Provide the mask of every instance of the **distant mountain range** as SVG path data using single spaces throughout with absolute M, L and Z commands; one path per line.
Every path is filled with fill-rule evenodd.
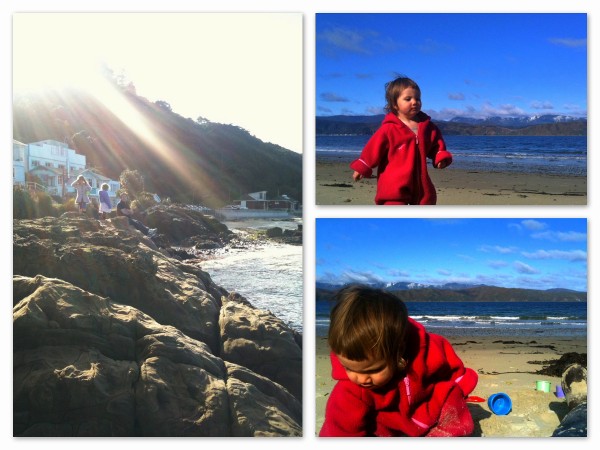
M 587 135 L 587 118 L 563 115 L 534 115 L 530 116 L 502 117 L 498 116 L 485 118 L 456 117 L 448 121 L 434 120 L 444 134 L 449 135 Z M 381 124 L 384 114 L 368 116 L 348 116 L 344 115 L 328 116 L 316 116 L 316 135 L 371 135 Z
M 510 288 L 482 285 L 474 285 L 458 283 L 449 283 L 442 285 L 430 285 L 408 282 L 397 282 L 395 283 L 381 283 L 371 284 L 372 287 L 385 289 L 404 301 L 411 302 L 445 301 L 450 302 L 479 302 L 494 301 L 517 302 L 587 302 L 587 292 L 581 292 L 567 289 L 557 288 L 542 290 Z M 330 301 L 337 290 L 343 287 L 343 285 L 316 282 L 316 297 L 318 301 Z

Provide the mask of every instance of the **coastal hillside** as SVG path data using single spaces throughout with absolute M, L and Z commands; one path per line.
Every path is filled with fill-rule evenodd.
M 491 286 L 477 286 L 463 289 L 454 289 L 450 288 L 444 289 L 430 287 L 410 289 L 401 289 L 387 288 L 390 292 L 405 302 L 531 302 L 587 302 L 587 293 L 563 289 L 536 290 L 532 289 L 506 288 Z M 316 298 L 321 301 L 331 301 L 336 291 L 332 285 L 325 288 L 317 287 Z
M 505 118 L 490 118 L 484 121 L 466 118 L 457 118 L 450 121 L 435 121 L 444 135 L 503 136 L 583 136 L 587 135 L 587 120 L 583 118 L 564 118 L 564 116 L 542 116 L 538 118 L 513 118 L 509 120 Z M 380 127 L 384 115 L 374 115 L 372 116 L 322 116 L 316 118 L 316 135 L 371 135 Z
M 117 180 L 124 169 L 138 170 L 144 178 L 146 190 L 183 203 L 195 203 L 218 208 L 250 192 L 265 191 L 270 199 L 284 194 L 298 200 L 302 200 L 302 155 L 256 138 L 247 131 L 232 124 L 213 123 L 203 117 L 185 118 L 173 111 L 166 101 L 151 102 L 137 95 L 133 86 L 122 86 L 113 80 L 115 98 L 100 98 L 75 89 L 68 89 L 18 95 L 13 98 L 13 139 L 26 143 L 50 139 L 65 142 L 79 153 L 86 155 L 88 165 Z M 196 108 L 202 112 L 202 103 Z

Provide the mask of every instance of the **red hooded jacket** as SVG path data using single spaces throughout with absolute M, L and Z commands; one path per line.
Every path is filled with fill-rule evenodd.
M 437 198 L 435 188 L 428 174 L 427 167 L 427 158 L 433 159 L 434 168 L 440 162 L 445 160 L 448 166 L 452 161 L 452 154 L 448 152 L 440 130 L 425 113 L 420 112 L 417 117 L 419 122 L 417 135 L 408 127 L 393 113 L 388 113 L 385 117 L 381 126 L 368 141 L 361 154 L 360 158 L 351 163 L 350 167 L 366 178 L 371 177 L 373 168 L 378 167 L 378 179 L 375 203 L 397 202 L 407 204 L 436 204 Z
M 406 339 L 406 349 L 404 357 L 408 364 L 406 369 L 388 383 L 386 387 L 375 390 L 364 388 L 349 380 L 343 367 L 335 355 L 331 354 L 333 378 L 338 380 L 328 399 L 324 423 L 319 433 L 321 437 L 376 436 L 468 436 L 473 432 L 474 424 L 465 398 L 476 387 L 478 376 L 473 370 L 465 367 L 446 339 L 439 335 L 427 333 L 422 325 L 409 318 Z

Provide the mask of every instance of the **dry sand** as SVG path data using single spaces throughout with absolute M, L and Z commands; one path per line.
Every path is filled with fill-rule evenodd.
M 571 340 L 564 338 L 517 338 L 513 341 L 498 337 L 450 338 L 456 351 L 467 366 L 478 372 L 479 382 L 472 395 L 487 399 L 492 393 L 505 392 L 510 396 L 513 404 L 513 409 L 508 415 L 500 416 L 494 415 L 488 407 L 487 403 L 469 403 L 469 407 L 475 422 L 475 436 L 492 437 L 549 437 L 568 411 L 565 399 L 555 396 L 555 386 L 560 384 L 560 377 L 552 377 L 530 373 L 540 370 L 544 365 L 529 363 L 533 361 L 557 360 L 567 352 L 587 353 L 587 344 L 585 339 Z M 316 425 L 317 435 L 323 423 L 326 400 L 334 385 L 331 375 L 331 369 L 326 338 L 316 337 Z M 536 380 L 548 380 L 551 384 L 551 393 L 546 393 L 535 390 Z
M 438 205 L 587 205 L 587 177 L 582 177 L 516 173 L 504 173 L 458 170 L 451 167 L 441 170 L 429 169 L 430 176 L 436 188 L 438 196 Z M 376 187 L 376 178 L 364 179 L 358 182 L 352 181 L 352 172 L 347 163 L 316 161 L 316 205 L 373 205 Z

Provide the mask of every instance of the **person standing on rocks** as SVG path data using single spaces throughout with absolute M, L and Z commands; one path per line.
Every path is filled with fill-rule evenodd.
M 106 215 L 110 213 L 112 209 L 112 206 L 110 198 L 108 194 L 109 186 L 107 183 L 103 183 L 101 187 L 101 191 L 99 192 L 99 196 L 100 204 L 99 211 L 101 219 L 106 219 Z
M 87 204 L 91 202 L 88 196 L 88 193 L 91 189 L 91 185 L 87 181 L 83 175 L 79 175 L 75 181 L 70 185 L 76 189 L 76 197 L 75 201 L 79 206 L 79 212 L 85 213 L 87 208 Z
M 133 226 L 144 234 L 150 237 L 155 237 L 157 233 L 157 229 L 153 228 L 149 228 L 139 221 L 133 218 L 133 212 L 130 207 L 129 198 L 127 193 L 123 192 L 120 196 L 120 200 L 116 206 L 118 216 L 124 216 L 128 218 L 129 224 Z

